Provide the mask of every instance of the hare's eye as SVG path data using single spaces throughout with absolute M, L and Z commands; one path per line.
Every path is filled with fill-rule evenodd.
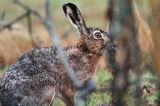
M 100 32 L 96 32 L 94 35 L 96 39 L 97 38 L 98 39 L 102 37 L 101 33 Z

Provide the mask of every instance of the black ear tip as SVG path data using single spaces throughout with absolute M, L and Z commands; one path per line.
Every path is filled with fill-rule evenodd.
M 62 7 L 65 14 L 66 16 L 67 11 L 67 7 L 65 3 Z
M 66 12 L 68 6 L 71 10 L 77 10 L 77 6 L 75 4 L 71 3 L 66 3 L 68 4 L 64 4 L 63 7 L 63 11 Z
M 76 5 L 72 3 L 66 3 L 68 4 L 64 4 L 64 6 L 75 7 L 76 7 Z

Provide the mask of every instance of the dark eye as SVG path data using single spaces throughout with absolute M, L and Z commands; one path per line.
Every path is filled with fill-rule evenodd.
M 101 38 L 102 36 L 100 32 L 96 32 L 94 36 L 96 37 L 94 38 Z

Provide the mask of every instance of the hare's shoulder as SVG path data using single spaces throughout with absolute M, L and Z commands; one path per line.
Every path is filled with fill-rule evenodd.
M 4 76 L 3 79 L 8 79 L 8 80 L 12 79 L 16 80 L 23 79 L 21 80 L 27 79 L 33 76 L 39 75 L 43 75 L 51 73 L 54 73 L 52 72 L 57 66 L 54 65 L 61 64 L 58 53 L 56 48 L 52 47 L 47 47 L 49 48 L 40 48 L 32 49 L 29 51 L 25 53 L 17 59 L 16 63 L 10 66 Z M 72 46 L 71 46 L 63 49 L 67 55 L 68 56 L 70 57 L 70 55 L 76 55 L 81 54 L 76 47 Z
M 26 72 L 31 71 L 29 72 L 33 71 L 34 73 L 32 74 L 36 73 L 36 69 L 38 71 L 43 71 L 44 68 L 47 72 L 48 67 L 49 69 L 54 62 L 56 57 L 57 58 L 58 58 L 57 55 L 57 49 L 52 47 L 49 48 L 40 48 L 32 49 L 29 51 L 25 53 L 17 59 L 16 63 L 12 65 L 11 66 L 9 69 L 9 71 L 15 70 L 15 68 L 18 72 L 17 73 L 20 71 L 25 73 Z
M 46 59 L 49 60 L 53 58 L 56 58 L 57 54 L 57 49 L 53 47 L 48 47 L 46 48 L 36 48 L 32 49 L 29 51 L 25 53 L 16 60 L 22 62 L 24 61 L 27 62 L 35 61 L 34 62 Z
M 7 80 L 23 80 L 28 79 L 33 76 L 38 74 L 47 73 L 48 73 L 48 70 L 49 72 L 52 65 L 54 60 L 56 60 L 53 58 L 56 58 L 56 49 L 54 48 L 41 48 L 39 49 L 33 49 L 25 53 L 17 59 L 16 63 L 11 65 L 8 69 L 6 73 L 4 75 L 2 79 Z

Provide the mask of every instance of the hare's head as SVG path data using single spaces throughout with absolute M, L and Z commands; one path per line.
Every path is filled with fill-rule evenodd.
M 109 39 L 108 33 L 98 28 L 87 27 L 83 18 L 79 10 L 76 5 L 72 4 L 73 3 L 70 3 L 63 5 L 63 9 L 66 16 L 74 27 L 75 27 L 79 30 L 81 37 L 78 44 L 80 46 L 84 49 L 89 51 L 93 53 L 95 53 L 102 54 L 105 49 L 110 50 L 114 49 L 114 44 L 113 46 L 111 42 L 110 41 L 110 37 Z

